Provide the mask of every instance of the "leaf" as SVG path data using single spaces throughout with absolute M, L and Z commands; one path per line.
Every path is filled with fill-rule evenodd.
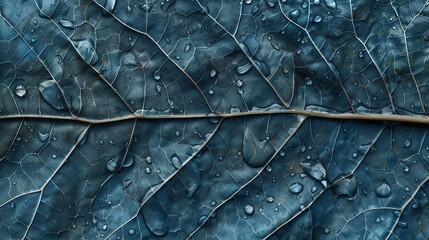
M 311 0 L 177 1 L 53 0 L 35 1 L 0 1 L 0 209 L 0 233 L 4 239 L 349 239 L 425 239 L 429 237 L 428 222 L 429 137 L 428 132 L 429 90 L 426 77 L 429 70 L 426 58 L 429 47 L 429 1 Z

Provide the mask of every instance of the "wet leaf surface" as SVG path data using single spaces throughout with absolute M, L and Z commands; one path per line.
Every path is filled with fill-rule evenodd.
M 429 44 L 429 1 L 262 0 L 222 1 L 207 0 L 191 1 L 178 0 L 148 1 L 83 0 L 0 1 L 0 210 L 0 234 L 6 239 L 417 239 L 428 239 L 429 121 L 428 54 Z

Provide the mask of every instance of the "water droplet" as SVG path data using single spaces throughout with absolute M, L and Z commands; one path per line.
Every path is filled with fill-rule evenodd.
M 305 80 L 306 85 L 310 86 L 311 84 L 312 86 L 313 81 L 309 78 L 307 77 Z
M 192 45 L 188 44 L 185 46 L 184 52 L 188 52 L 190 50 L 191 46 Z
M 255 134 L 253 129 L 246 127 L 244 132 L 243 147 L 243 157 L 245 162 L 251 167 L 258 168 L 264 166 L 267 161 L 271 158 L 275 151 L 273 147 L 268 141 L 264 139 L 265 140 L 260 141 Z
M 314 186 L 311 188 L 311 192 L 314 193 L 318 190 L 317 186 Z
M 147 156 L 145 159 L 145 161 L 149 164 L 153 163 L 152 162 L 152 157 L 151 156 Z
M 49 133 L 45 133 L 45 134 L 39 131 L 38 134 L 39 138 L 41 142 L 45 142 L 49 137 Z
M 314 0 L 314 5 L 317 5 L 315 6 L 320 5 L 320 0 Z
M 171 162 L 174 167 L 174 168 L 178 169 L 181 168 L 182 164 L 180 160 L 177 155 L 173 155 L 171 158 Z
M 333 191 L 336 196 L 340 196 L 344 195 L 350 198 L 354 196 L 356 194 L 357 190 L 357 188 L 356 179 L 354 175 L 349 176 L 345 178 L 342 178 L 345 176 L 341 174 L 334 180 L 341 179 L 333 185 Z
M 318 23 L 320 23 L 322 21 L 322 17 L 319 15 L 317 15 L 313 18 L 313 22 Z
M 107 0 L 105 6 L 106 10 L 110 12 L 113 11 L 114 8 L 116 3 L 116 0 Z
M 276 5 L 277 4 L 277 0 L 266 0 L 267 5 L 272 8 L 274 8 Z
M 271 196 L 270 196 L 266 198 L 265 201 L 270 203 L 274 202 L 274 198 Z
M 146 167 L 145 171 L 148 175 L 149 174 L 151 173 L 151 168 L 150 167 Z
M 74 29 L 75 28 L 75 24 L 69 20 L 65 19 L 61 19 L 59 22 L 61 26 L 65 27 L 66 28 Z
M 107 230 L 108 226 L 109 225 L 105 224 L 102 226 L 102 230 L 105 231 Z
M 133 9 L 132 8 L 130 5 L 127 5 L 127 10 L 130 14 L 131 13 Z
M 355 151 L 352 155 L 353 158 L 356 158 L 358 155 L 357 151 L 356 153 Z
M 213 95 L 214 94 L 214 90 L 210 89 L 208 91 L 209 95 Z
M 214 69 L 210 71 L 210 76 L 211 78 L 215 77 L 217 73 L 216 70 L 215 71 Z
M 405 139 L 404 145 L 403 143 L 404 148 L 409 148 L 412 144 L 412 143 L 411 139 L 407 139 L 406 141 Z
M 390 196 L 391 192 L 391 188 L 389 184 L 385 181 L 382 181 L 376 188 L 375 192 L 378 197 L 382 198 L 386 198 Z
M 330 229 L 329 228 L 325 228 L 324 231 L 325 234 L 329 234 L 330 233 Z
M 245 0 L 245 3 L 249 5 L 250 4 L 252 3 L 252 0 Z
M 297 9 L 294 10 L 289 13 L 289 15 L 290 17 L 295 19 L 299 17 L 300 15 L 300 11 Z
M 202 215 L 198 220 L 198 225 L 203 225 L 207 218 L 207 216 L 206 215 Z
M 244 209 L 246 214 L 248 215 L 252 215 L 254 212 L 254 207 L 252 205 L 248 204 L 246 205 L 245 205 Z
M 156 89 L 156 93 L 157 91 L 158 93 L 162 91 L 162 86 L 159 84 L 157 84 L 155 88 Z
M 18 84 L 15 88 L 15 94 L 19 97 L 24 97 L 26 94 L 27 93 L 26 90 L 25 86 L 21 84 Z
M 129 235 L 134 235 L 135 234 L 135 230 L 134 229 L 130 229 L 128 232 Z
M 120 167 L 119 159 L 118 157 L 114 157 L 110 159 L 109 159 L 106 164 L 106 168 L 108 171 L 113 173 L 119 170 L 121 166 Z
M 248 72 L 252 67 L 253 66 L 249 63 L 246 63 L 246 64 L 239 66 L 236 68 L 236 72 L 237 74 L 242 75 Z
M 215 206 L 216 205 L 216 201 L 212 200 L 214 201 L 211 201 L 211 206 Z
M 375 220 L 376 223 L 378 223 L 382 222 L 381 218 L 379 217 L 378 216 Z
M 16 205 L 14 205 L 16 204 L 12 202 L 10 205 L 11 208 L 14 209 Z
M 125 167 L 130 167 L 134 162 L 134 156 L 130 154 L 128 154 L 125 158 L 123 162 L 123 163 L 122 167 L 127 168 Z
M 84 61 L 88 64 L 93 65 L 97 63 L 99 59 L 95 49 L 92 43 L 88 40 L 83 40 L 79 41 L 73 41 L 74 44 L 78 53 Z
M 290 184 L 289 187 L 289 191 L 294 194 L 298 194 L 302 192 L 303 190 L 303 185 L 301 183 L 297 182 Z
M 329 7 L 332 8 L 336 8 L 336 2 L 333 0 L 325 0 L 325 4 Z
M 242 112 L 239 110 L 241 109 L 236 106 L 232 106 L 230 109 L 230 113 L 237 113 Z
M 38 89 L 42 95 L 45 100 L 53 107 L 58 110 L 67 110 L 68 108 L 66 103 L 64 99 L 62 91 L 59 86 L 55 80 L 46 80 L 39 85 Z
M 57 157 L 56 153 L 55 155 L 54 153 L 52 156 L 53 159 L 56 159 Z
M 148 228 L 151 232 L 157 236 L 164 236 L 169 230 L 168 219 L 168 215 L 164 210 L 164 208 L 159 201 L 155 198 L 148 198 L 146 203 L 147 204 L 143 206 L 141 211 L 145 221 L 145 223 Z

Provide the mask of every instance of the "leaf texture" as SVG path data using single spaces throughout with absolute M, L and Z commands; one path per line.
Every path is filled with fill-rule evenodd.
M 429 1 L 357 0 L 199 0 L 127 1 L 105 0 L 0 0 L 0 194 L 0 234 L 6 239 L 366 239 L 429 239 L 428 219 L 429 139 L 428 132 L 429 90 L 428 85 Z

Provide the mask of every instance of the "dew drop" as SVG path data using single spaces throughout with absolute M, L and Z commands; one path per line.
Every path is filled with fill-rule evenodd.
M 271 196 L 270 196 L 266 198 L 265 201 L 270 203 L 274 202 L 274 198 Z
M 171 162 L 174 168 L 177 169 L 181 168 L 182 164 L 180 160 L 177 155 L 173 155 L 171 158 Z
M 116 0 L 107 0 L 105 6 L 106 10 L 110 12 L 113 11 L 114 8 L 116 3 Z
M 130 229 L 128 232 L 129 235 L 134 235 L 135 234 L 135 230 L 134 229 Z
M 246 214 L 248 215 L 252 215 L 254 212 L 254 207 L 252 205 L 248 204 L 246 205 L 245 205 L 244 209 Z
M 301 183 L 297 182 L 290 184 L 289 187 L 289 191 L 294 194 L 298 194 L 302 192 L 303 190 L 303 185 Z
M 211 78 L 215 77 L 217 73 L 216 70 L 215 71 L 214 69 L 210 71 L 210 76 Z
M 65 19 L 61 19 L 59 22 L 61 26 L 65 27 L 66 28 L 74 29 L 75 28 L 75 24 L 69 20 Z
M 382 221 L 380 217 L 377 217 L 375 220 L 376 223 L 381 223 Z
M 253 66 L 249 63 L 246 63 L 246 64 L 239 66 L 236 68 L 236 72 L 238 75 L 242 75 L 248 72 L 252 67 Z
M 41 142 L 45 142 L 49 137 L 49 133 L 45 133 L 45 134 L 39 131 L 38 133 L 39 139 Z
M 109 225 L 105 224 L 102 226 L 102 230 L 105 231 L 107 230 L 108 226 Z
M 317 186 L 313 186 L 311 189 L 312 194 L 313 193 L 317 192 L 318 189 Z
M 188 44 L 185 46 L 184 52 L 188 52 L 190 50 L 191 46 L 192 45 Z
M 409 148 L 412 144 L 412 143 L 411 139 L 406 139 L 408 140 L 405 140 L 403 145 L 405 149 L 406 148 Z
M 109 159 L 106 164 L 106 168 L 108 171 L 113 173 L 119 170 L 120 169 L 120 165 L 118 161 L 119 159 L 118 157 L 114 157 L 110 159 Z
M 21 84 L 18 84 L 15 88 L 15 94 L 19 97 L 24 97 L 26 94 L 27 93 L 26 90 L 25 86 Z
M 325 0 L 325 4 L 329 7 L 332 8 L 336 8 L 336 2 L 333 0 Z
M 386 181 L 382 181 L 377 187 L 375 192 L 378 197 L 382 198 L 386 198 L 390 196 L 391 192 L 391 188 L 389 184 Z
M 319 15 L 317 15 L 313 18 L 313 22 L 318 23 L 320 23 L 322 21 L 322 17 Z
M 289 15 L 291 18 L 295 18 L 295 19 L 299 17 L 300 15 L 300 11 L 297 9 L 294 10 L 289 13 Z

